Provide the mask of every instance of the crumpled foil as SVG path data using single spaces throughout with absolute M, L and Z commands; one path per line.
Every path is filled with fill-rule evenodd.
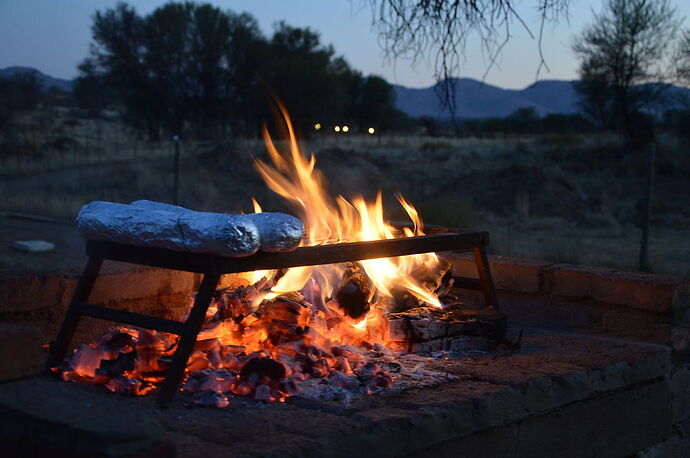
M 204 212 L 196 212 L 179 206 L 144 200 L 140 200 L 128 205 L 99 201 L 95 201 L 83 206 L 77 217 L 77 226 L 81 235 L 86 239 L 103 240 L 142 246 L 151 246 L 198 253 L 211 253 L 225 256 L 238 257 L 251 255 L 260 248 L 266 251 L 289 251 L 299 246 L 303 233 L 302 222 L 291 216 L 278 213 L 243 215 L 232 215 Z M 257 218 L 258 215 L 268 215 Z
M 302 239 L 304 231 L 302 221 L 292 216 L 280 213 L 264 212 L 244 215 L 255 224 L 258 229 L 260 236 L 260 250 L 267 252 L 278 252 L 291 251 L 298 247 Z
M 211 253 L 225 256 L 238 257 L 251 255 L 257 251 L 260 245 L 258 229 L 251 221 L 238 215 L 185 211 L 171 211 L 147 208 L 108 202 L 94 201 L 82 207 L 76 219 L 78 230 L 85 239 L 103 240 L 140 246 L 148 246 L 200 253 Z
M 303 237 L 304 229 L 302 222 L 298 218 L 282 213 L 265 212 L 243 215 L 237 215 L 238 217 L 250 219 L 258 229 L 260 241 L 260 250 L 267 252 L 278 252 L 291 251 L 298 247 Z M 164 210 L 178 212 L 191 212 L 191 210 L 179 206 L 158 202 L 146 200 L 137 200 L 129 205 L 140 208 L 146 208 L 154 210 Z

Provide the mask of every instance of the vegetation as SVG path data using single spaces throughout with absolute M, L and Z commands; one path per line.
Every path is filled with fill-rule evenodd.
M 530 35 L 536 36 L 540 55 L 543 28 L 547 21 L 555 21 L 566 15 L 570 0 L 535 0 L 531 2 L 539 17 L 539 31 L 535 34 L 516 10 L 517 0 L 369 0 L 372 11 L 374 25 L 378 29 L 381 42 L 387 54 L 395 58 L 410 58 L 414 61 L 423 61 L 434 66 L 435 76 L 439 83 L 437 87 L 443 107 L 449 111 L 453 124 L 456 120 L 455 77 L 459 75 L 464 61 L 464 52 L 468 37 L 474 33 L 478 36 L 490 63 L 486 71 L 488 73 L 504 46 L 511 38 L 511 25 L 514 21 L 525 28 Z M 543 58 L 536 73 L 546 64 Z
M 391 86 L 383 79 L 372 75 L 365 77 L 355 70 L 329 46 L 322 45 L 318 33 L 308 28 L 296 28 L 282 22 L 278 23 L 270 39 L 262 35 L 252 15 L 224 11 L 209 4 L 186 2 L 170 2 L 141 17 L 132 6 L 120 2 L 115 8 L 97 12 L 92 23 L 93 41 L 90 55 L 80 66 L 81 76 L 77 81 L 75 93 L 83 107 L 93 110 L 116 104 L 126 111 L 127 120 L 156 140 L 165 133 L 198 138 L 219 138 L 229 135 L 256 136 L 261 121 L 270 118 L 268 98 L 273 95 L 286 103 L 297 126 L 307 134 L 315 123 L 332 124 L 346 119 L 355 127 L 385 129 L 397 127 L 391 122 L 405 116 L 395 111 Z
M 586 28 L 577 38 L 573 47 L 580 60 L 580 81 L 575 85 L 580 95 L 583 111 L 600 126 L 622 131 L 631 139 L 635 137 L 644 142 L 651 141 L 652 120 L 649 114 L 652 105 L 661 101 L 671 83 L 678 75 L 678 50 L 690 43 L 677 45 L 681 23 L 677 9 L 671 6 L 669 0 L 607 0 L 602 12 L 595 15 L 593 24 Z
M 0 79 L 0 130 L 4 129 L 11 121 L 14 115 L 18 112 L 30 110 L 36 107 L 42 95 L 42 91 L 34 76 L 29 74 L 24 74 L 12 78 Z
M 96 199 L 126 202 L 142 198 L 170 201 L 173 194 L 173 135 L 181 136 L 180 190 L 181 204 L 201 210 L 237 212 L 250 210 L 250 197 L 255 196 L 267 210 L 285 210 L 253 170 L 252 160 L 265 154 L 265 146 L 257 139 L 260 123 L 272 118 L 270 98 L 275 95 L 285 101 L 307 151 L 315 153 L 334 193 L 373 195 L 380 187 L 388 197 L 400 191 L 416 205 L 427 223 L 489 229 L 494 253 L 627 268 L 636 268 L 642 184 L 648 172 L 646 157 L 622 133 L 654 130 L 657 146 L 656 186 L 653 204 L 652 268 L 661 273 L 690 276 L 687 234 L 690 227 L 690 158 L 686 147 L 690 129 L 690 103 L 658 104 L 653 112 L 651 93 L 665 87 L 672 75 L 690 82 L 690 32 L 681 33 L 662 50 L 674 63 L 670 68 L 633 59 L 628 66 L 635 78 L 614 84 L 619 67 L 595 67 L 614 55 L 615 47 L 599 48 L 594 32 L 582 34 L 583 114 L 543 114 L 525 106 L 502 118 L 472 119 L 412 119 L 395 109 L 393 88 L 382 78 L 357 72 L 312 30 L 278 23 L 270 36 L 262 35 L 254 18 L 205 4 L 170 2 L 143 17 L 126 3 L 98 12 L 93 19 L 93 42 L 72 93 L 42 88 L 30 74 L 0 80 L 0 209 L 70 219 L 85 202 Z M 485 16 L 493 6 L 511 6 L 512 1 L 443 2 L 443 8 L 477 6 Z M 397 3 L 425 8 L 441 3 L 406 1 Z M 349 123 L 351 132 L 335 134 L 332 125 Z M 633 0 L 638 5 L 668 5 L 666 1 Z M 485 27 L 479 15 L 462 27 Z M 664 81 L 653 71 L 664 67 L 669 77 Z M 629 3 L 610 0 L 608 4 L 621 8 Z M 372 5 L 391 5 L 391 1 L 372 1 Z M 631 50 L 622 49 L 620 59 L 627 58 Z M 330 129 L 315 130 L 317 122 Z M 376 135 L 365 133 L 373 125 Z

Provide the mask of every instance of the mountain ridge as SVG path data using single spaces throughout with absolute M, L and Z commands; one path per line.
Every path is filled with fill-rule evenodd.
M 48 89 L 52 87 L 57 87 L 65 91 L 71 91 L 73 86 L 73 80 L 70 80 L 58 78 L 48 75 L 35 68 L 20 66 L 11 66 L 0 69 L 0 77 L 5 78 L 10 78 L 24 74 L 29 74 L 33 75 L 44 90 Z
M 505 117 L 521 108 L 534 108 L 540 116 L 552 114 L 575 114 L 580 112 L 577 94 L 574 87 L 576 80 L 540 80 L 522 89 L 506 89 L 470 78 L 456 78 L 456 116 L 461 119 L 500 117 Z M 426 116 L 434 118 L 448 118 L 451 114 L 446 110 L 442 110 L 440 101 L 435 89 L 436 85 L 423 88 L 410 88 L 400 85 L 393 84 L 396 108 L 415 118 Z M 54 86 L 66 91 L 72 91 L 74 81 L 50 76 L 35 68 L 16 66 L 0 69 L 0 77 L 10 77 L 25 73 L 33 74 L 44 90 Z M 672 86 L 671 91 L 690 99 L 690 88 Z
M 456 83 L 456 115 L 460 118 L 473 118 L 506 117 L 519 108 L 532 107 L 542 116 L 557 113 L 564 114 L 573 114 L 579 112 L 577 95 L 574 88 L 574 81 L 564 80 L 540 80 L 523 89 L 506 89 L 469 78 L 457 78 Z M 441 109 L 441 105 L 435 90 L 436 85 L 425 88 L 408 88 L 394 84 L 397 108 L 411 116 L 450 117 L 449 111 Z

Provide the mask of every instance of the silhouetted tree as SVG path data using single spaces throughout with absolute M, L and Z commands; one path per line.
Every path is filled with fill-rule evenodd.
M 575 86 L 580 95 L 585 112 L 598 122 L 609 120 L 632 138 L 639 130 L 640 111 L 661 96 L 672 76 L 673 65 L 670 60 L 680 26 L 680 20 L 676 9 L 672 7 L 668 0 L 607 0 L 601 13 L 595 15 L 594 22 L 577 37 L 573 47 L 581 62 L 580 69 L 581 83 Z
M 289 108 L 294 122 L 306 132 L 314 122 L 331 123 L 340 120 L 346 108 L 341 85 L 344 79 L 350 76 L 351 68 L 342 58 L 336 58 L 334 49 L 330 46 L 323 46 L 317 33 L 308 28 L 296 28 L 279 21 L 269 43 L 270 65 L 266 70 L 265 79 L 268 86 Z
M 9 125 L 15 113 L 32 109 L 40 102 L 43 92 L 34 74 L 30 73 L 22 73 L 9 78 L 0 78 L 0 128 L 4 129 Z
M 86 58 L 79 66 L 79 76 L 75 79 L 72 91 L 76 103 L 82 108 L 86 109 L 91 116 L 95 116 L 98 114 L 110 104 L 114 102 L 114 96 L 112 90 L 105 80 L 99 73 L 92 59 Z
M 532 107 L 521 107 L 516 110 L 507 117 L 506 120 L 510 130 L 514 132 L 523 133 L 537 133 L 540 129 L 540 117 L 536 110 Z
M 342 57 L 336 56 L 333 47 L 321 45 L 319 34 L 307 28 L 296 28 L 280 22 L 268 41 L 261 33 L 255 19 L 250 15 L 223 11 L 213 5 L 188 2 L 169 2 L 142 18 L 131 6 L 121 3 L 114 8 L 95 13 L 92 27 L 93 39 L 90 55 L 82 63 L 76 91 L 82 105 L 95 112 L 109 103 L 109 97 L 97 95 L 102 88 L 110 88 L 132 124 L 146 130 L 151 138 L 158 138 L 163 132 L 205 138 L 218 138 L 230 134 L 252 135 L 258 131 L 257 126 L 268 117 L 266 94 L 276 96 L 286 104 L 297 126 L 308 132 L 314 123 L 330 124 L 352 116 L 355 121 L 385 125 L 393 109 L 392 88 L 381 78 L 363 76 L 352 69 Z

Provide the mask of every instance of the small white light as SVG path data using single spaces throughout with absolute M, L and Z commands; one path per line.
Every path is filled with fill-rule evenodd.
M 373 127 L 369 127 L 371 128 L 368 128 L 368 132 L 369 134 L 373 134 L 375 133 L 375 129 Z
M 314 123 L 314 129 L 316 130 L 320 130 L 322 126 L 321 125 L 320 123 L 316 123 L 315 125 Z
M 348 132 L 349 130 L 349 128 L 346 124 L 345 127 L 344 125 L 342 129 L 343 131 L 344 132 Z
M 335 132 L 340 132 L 341 129 L 340 126 L 335 126 L 334 129 Z

